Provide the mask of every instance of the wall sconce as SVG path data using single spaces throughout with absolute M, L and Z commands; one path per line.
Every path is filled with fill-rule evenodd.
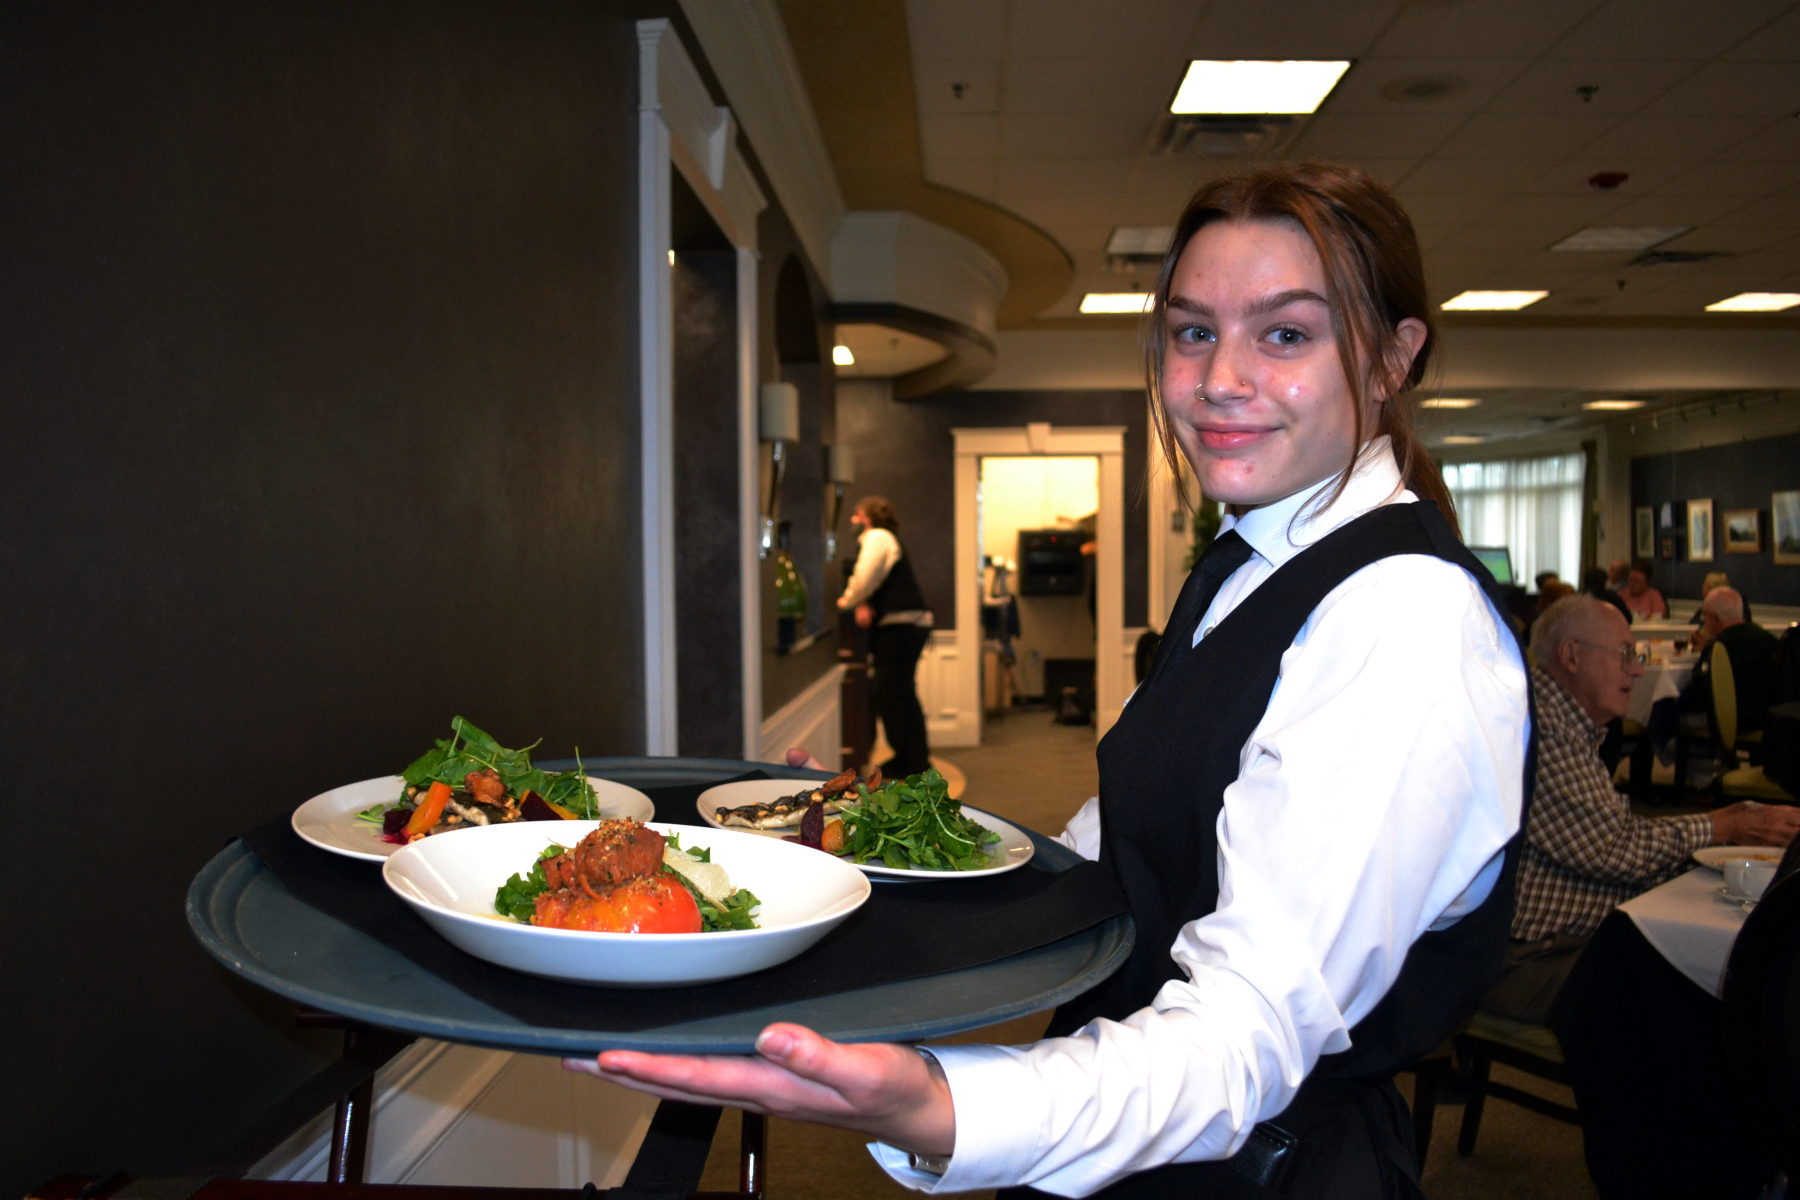
M 846 444 L 837 443 L 827 447 L 827 462 L 826 477 L 834 490 L 825 535 L 825 562 L 835 562 L 837 550 L 837 530 L 847 484 L 854 482 L 855 474 L 853 448 Z
M 766 559 L 774 548 L 775 532 L 779 514 L 779 498 L 789 445 L 798 442 L 800 437 L 799 397 L 796 386 L 782 381 L 762 385 L 759 394 L 759 438 L 770 445 L 771 463 L 770 491 L 762 516 L 759 557 Z

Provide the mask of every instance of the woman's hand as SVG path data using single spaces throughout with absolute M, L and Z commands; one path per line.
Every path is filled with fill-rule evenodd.
M 871 604 L 860 604 L 855 609 L 854 618 L 857 625 L 862 628 L 869 628 L 874 624 L 875 616 L 875 611 Z
M 672 1056 L 608 1050 L 595 1060 L 564 1059 L 564 1068 L 586 1072 L 621 1085 L 667 1099 L 735 1106 L 751 1111 L 859 1131 L 895 1146 L 921 1154 L 946 1155 L 954 1150 L 954 1111 L 949 1087 L 937 1063 L 909 1048 L 892 1044 L 837 1044 L 800 1025 L 777 1023 L 765 1028 L 756 1041 L 757 1056 Z

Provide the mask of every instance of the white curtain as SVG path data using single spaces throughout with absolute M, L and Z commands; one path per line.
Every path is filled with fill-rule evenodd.
M 1584 456 L 1579 453 L 1544 458 L 1454 464 L 1443 467 L 1443 477 L 1453 499 L 1466 545 L 1477 546 L 1503 546 L 1509 549 L 1516 583 L 1529 587 L 1539 571 L 1555 571 L 1563 581 L 1579 588 Z

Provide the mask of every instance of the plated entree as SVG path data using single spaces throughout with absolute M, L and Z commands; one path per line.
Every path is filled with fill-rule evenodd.
M 855 801 L 860 793 L 877 790 L 882 784 L 882 772 L 876 768 L 867 780 L 859 780 L 855 770 L 849 769 L 825 783 L 768 802 L 754 803 L 718 810 L 715 817 L 721 825 L 766 830 L 799 825 L 811 807 L 819 804 L 826 815 L 839 812 L 843 803 Z
M 405 768 L 402 794 L 393 802 L 372 807 L 357 814 L 360 820 L 380 823 L 385 840 L 403 845 L 416 838 L 467 827 L 525 821 L 592 819 L 599 816 L 599 802 L 584 770 L 553 773 L 531 765 L 529 753 L 538 743 L 516 750 L 504 748 L 489 735 L 459 716 L 452 718 L 452 733 Z
M 1002 840 L 1000 834 L 964 814 L 960 802 L 950 797 L 948 781 L 933 767 L 919 774 L 882 783 L 878 772 L 867 781 L 859 781 L 851 770 L 813 789 L 771 801 L 715 810 L 712 818 L 721 825 L 736 824 L 766 830 L 797 823 L 797 832 L 783 839 L 853 860 L 859 866 L 875 860 L 893 870 L 976 871 L 994 868 L 997 859 L 985 848 Z
M 758 928 L 753 917 L 761 901 L 746 889 L 734 888 L 724 868 L 712 862 L 708 848 L 682 849 L 677 835 L 667 836 L 638 822 L 629 819 L 605 821 L 571 848 L 553 843 L 542 850 L 528 872 L 511 876 L 496 892 L 494 910 L 510 919 L 539 927 L 613 933 L 695 933 Z

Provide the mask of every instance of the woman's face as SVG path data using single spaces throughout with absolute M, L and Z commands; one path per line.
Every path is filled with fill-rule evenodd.
M 1201 229 L 1184 248 L 1172 277 L 1166 319 L 1162 390 L 1174 433 L 1208 498 L 1247 508 L 1275 502 L 1327 479 L 1346 468 L 1355 447 L 1353 403 L 1334 337 L 1322 262 L 1300 226 L 1286 221 L 1217 221 Z M 1409 358 L 1425 343 L 1425 326 L 1409 317 L 1398 329 Z M 1364 421 L 1365 437 L 1374 427 L 1379 388 L 1372 388 Z
M 1630 571 L 1628 578 L 1627 592 L 1635 597 L 1643 594 L 1648 586 L 1648 579 L 1643 573 L 1636 571 Z

